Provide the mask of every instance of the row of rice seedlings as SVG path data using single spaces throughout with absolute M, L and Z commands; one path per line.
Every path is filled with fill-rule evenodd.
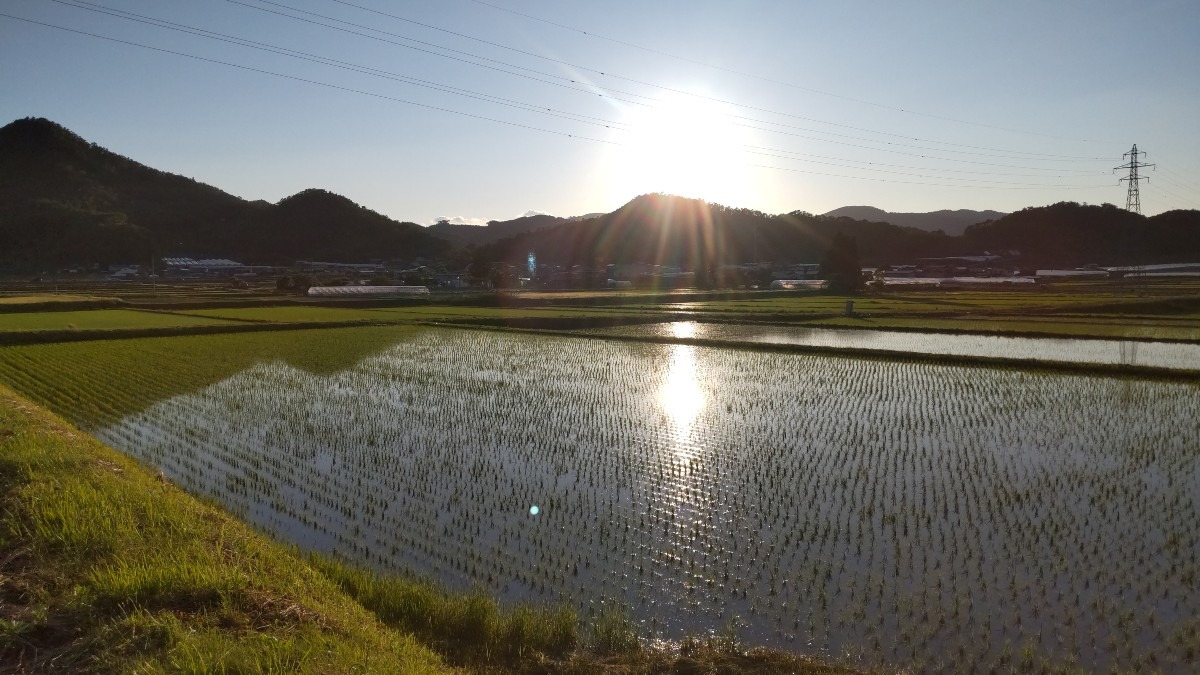
M 1197 388 L 1189 385 L 871 361 L 437 330 L 331 377 L 319 377 L 277 364 L 263 364 L 196 394 L 165 401 L 100 433 L 104 439 L 158 466 L 188 488 L 215 498 L 287 540 L 379 567 L 427 574 L 455 587 L 483 586 L 503 599 L 575 601 L 586 619 L 613 604 L 628 608 L 647 634 L 671 637 L 717 629 L 739 616 L 749 641 L 795 649 L 860 653 L 866 660 L 953 671 L 1018 666 L 1026 659 L 1086 667 L 1183 669 L 1196 658 L 1174 636 L 1200 609 L 1195 573 L 1200 550 Z

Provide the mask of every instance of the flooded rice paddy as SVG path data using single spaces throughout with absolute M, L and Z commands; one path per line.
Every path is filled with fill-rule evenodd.
M 287 541 L 383 569 L 416 572 L 457 588 L 482 587 L 506 601 L 563 601 L 577 605 L 583 619 L 612 606 L 625 608 L 646 635 L 673 639 L 738 626 L 746 642 L 925 670 L 962 672 L 1025 662 L 1189 672 L 1196 668 L 1200 625 L 1200 387 L 1194 384 L 799 354 L 431 328 L 332 375 L 314 375 L 279 362 L 262 363 L 197 392 L 164 400 L 97 433 L 100 438 L 157 467 L 188 490 L 205 495 Z
M 1045 338 L 881 330 L 819 328 L 689 322 L 668 322 L 587 330 L 591 334 L 620 336 L 678 338 L 764 344 L 793 345 L 870 351 L 907 352 L 923 354 L 1105 365 L 1134 365 L 1176 370 L 1200 371 L 1200 344 L 1194 343 L 1097 339 Z

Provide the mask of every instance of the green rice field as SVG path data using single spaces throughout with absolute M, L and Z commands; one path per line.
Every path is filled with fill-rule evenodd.
M 416 573 L 454 588 L 481 587 L 505 602 L 548 601 L 572 603 L 584 620 L 624 607 L 644 638 L 713 634 L 734 625 L 747 642 L 820 655 L 848 655 L 864 665 L 934 672 L 1058 669 L 1194 672 L 1200 664 L 1200 384 L 1006 369 L 457 329 L 378 327 L 120 340 L 0 348 L 0 380 L 82 424 L 100 438 L 286 542 L 386 571 Z
M 192 316 L 126 309 L 97 309 L 75 311 L 0 313 L 0 332 L 84 330 L 119 330 L 223 325 L 230 323 L 219 318 Z

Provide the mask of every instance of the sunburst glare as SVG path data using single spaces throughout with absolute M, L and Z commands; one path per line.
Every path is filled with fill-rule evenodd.
M 726 106 L 694 97 L 675 96 L 656 103 L 655 107 L 628 110 L 625 119 L 626 131 L 616 134 L 613 139 L 620 144 L 609 152 L 604 173 L 610 200 L 623 200 L 632 195 L 661 192 L 730 205 L 755 204 L 760 197 L 746 155 L 745 146 L 751 143 L 750 130 L 736 124 Z

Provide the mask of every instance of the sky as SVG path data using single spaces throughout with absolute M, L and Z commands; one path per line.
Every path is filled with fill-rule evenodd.
M 57 121 L 89 141 L 153 167 L 194 178 L 246 199 L 278 200 L 307 188 L 325 188 L 398 220 L 430 224 L 441 218 L 476 224 L 538 212 L 566 216 L 612 211 L 641 193 L 666 192 L 772 213 L 866 205 L 906 212 L 964 208 L 1009 211 L 1063 201 L 1125 205 L 1123 156 L 1135 143 L 1155 167 L 1142 169 L 1141 200 L 1144 214 L 1200 205 L 1200 3 L 1193 0 L 1130 2 L 1055 0 L 864 2 L 443 0 L 4 0 L 0 15 L 0 124 L 31 115 Z

